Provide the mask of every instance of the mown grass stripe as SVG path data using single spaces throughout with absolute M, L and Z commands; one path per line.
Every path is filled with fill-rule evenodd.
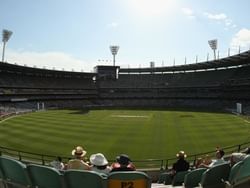
M 193 112 L 154 110 L 150 111 L 136 110 L 93 110 L 86 112 L 75 110 L 52 110 L 32 113 L 10 119 L 0 124 L 0 132 L 1 146 L 9 147 L 27 151 L 56 155 L 70 156 L 70 151 L 77 145 L 83 145 L 86 149 L 89 155 L 93 153 L 102 152 L 110 159 L 115 159 L 115 156 L 121 153 L 127 153 L 134 159 L 161 158 L 170 158 L 174 157 L 178 150 L 184 150 L 189 154 L 199 153 L 214 149 L 217 146 L 228 146 L 237 144 L 242 142 L 249 141 L 250 124 L 241 119 L 230 114 L 216 113 Z M 145 116 L 148 118 L 136 118 L 136 116 Z M 127 116 L 127 118 L 119 117 L 119 115 Z

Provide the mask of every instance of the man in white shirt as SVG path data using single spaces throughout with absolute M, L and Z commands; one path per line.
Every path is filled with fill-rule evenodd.
M 225 153 L 222 149 L 219 149 L 217 150 L 215 155 L 216 159 L 212 160 L 212 161 L 211 163 L 207 165 L 207 164 L 202 163 L 199 167 L 208 168 L 210 168 L 220 164 L 226 163 L 226 162 L 223 157 Z

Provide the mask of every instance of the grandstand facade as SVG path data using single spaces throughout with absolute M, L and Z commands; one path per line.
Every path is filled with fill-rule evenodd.
M 0 103 L 3 108 L 14 108 L 37 109 L 37 103 L 43 103 L 46 109 L 55 108 L 80 108 L 101 106 L 108 107 L 174 107 L 204 108 L 214 110 L 222 110 L 235 108 L 235 103 L 242 103 L 244 107 L 250 107 L 250 50 L 240 54 L 213 61 L 167 67 L 139 68 L 135 68 L 123 69 L 119 67 L 109 66 L 97 66 L 95 73 L 59 71 L 33 68 L 0 62 Z

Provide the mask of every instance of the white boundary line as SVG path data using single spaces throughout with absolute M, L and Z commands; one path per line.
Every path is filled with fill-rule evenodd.
M 4 122 L 17 116 L 18 115 L 13 115 L 15 116 L 11 116 L 0 121 L 0 124 Z

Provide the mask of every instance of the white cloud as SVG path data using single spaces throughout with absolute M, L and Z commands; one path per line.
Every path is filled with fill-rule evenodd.
M 107 28 L 116 28 L 120 25 L 116 22 L 112 22 L 112 23 L 107 24 Z
M 23 51 L 19 51 L 8 49 L 7 48 L 5 59 L 8 62 L 13 64 L 16 63 L 20 65 L 25 65 L 31 67 L 43 68 L 61 70 L 70 71 L 74 70 L 75 71 L 79 71 L 89 72 L 93 70 L 93 68 L 96 64 L 97 63 L 86 62 L 86 61 L 75 58 L 68 54 L 61 52 L 45 52 Z
M 184 13 L 187 17 L 188 15 L 188 18 L 194 19 L 195 17 L 193 10 L 189 8 L 182 8 L 183 15 Z
M 230 19 L 226 19 L 225 21 L 225 25 L 228 26 L 232 25 L 232 20 Z
M 218 14 L 214 14 L 206 12 L 204 14 L 208 19 L 220 21 L 222 20 L 226 20 L 227 19 L 227 15 L 226 15 L 223 13 Z
M 237 27 L 236 24 L 234 24 L 232 19 L 228 18 L 228 16 L 226 14 L 222 13 L 214 14 L 206 12 L 205 12 L 202 14 L 210 20 L 215 21 L 218 23 L 223 23 L 225 26 L 225 28 L 223 29 L 228 30 L 231 28 L 235 28 Z
M 237 32 L 232 39 L 231 42 L 230 47 L 231 45 L 232 50 L 237 50 L 239 47 L 240 46 L 243 51 L 245 47 L 245 50 L 248 50 L 250 46 L 250 29 L 243 28 Z

